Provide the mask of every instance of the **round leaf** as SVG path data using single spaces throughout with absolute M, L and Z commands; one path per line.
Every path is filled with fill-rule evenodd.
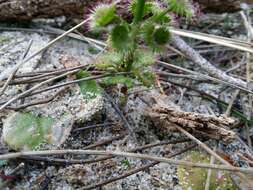
M 156 29 L 155 30 L 153 36 L 153 38 L 156 44 L 160 45 L 164 45 L 169 42 L 170 38 L 170 32 L 164 27 L 160 27 Z
M 112 46 L 112 47 L 118 51 L 122 51 L 126 50 L 130 48 L 131 40 L 129 33 L 129 29 L 128 29 L 127 25 L 116 25 L 112 30 L 111 32 L 110 39 Z
M 114 19 L 115 18 L 115 14 L 116 10 L 115 5 L 111 4 L 102 4 L 98 6 L 97 6 L 93 12 L 91 13 L 90 18 L 91 18 L 90 25 L 91 28 L 94 29 L 101 27 L 104 27 L 111 23 Z

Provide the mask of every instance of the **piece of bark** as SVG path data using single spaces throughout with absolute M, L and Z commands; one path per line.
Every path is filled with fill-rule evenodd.
M 101 2 L 110 2 L 113 0 L 0 0 L 0 21 L 5 21 L 18 20 L 16 21 L 24 20 L 22 21 L 30 20 L 36 18 L 46 18 L 66 15 L 64 16 L 75 18 L 83 18 L 85 13 L 90 12 L 86 10 L 93 8 L 95 5 Z M 251 4 L 253 3 L 253 1 L 251 0 L 237 1 L 239 0 L 222 0 L 224 1 L 216 0 L 197 0 L 194 2 L 198 2 L 204 11 L 221 13 L 226 12 L 232 12 L 237 11 L 241 9 L 240 3 L 245 2 Z M 123 0 L 119 3 L 119 7 L 124 7 L 124 11 L 127 12 L 126 4 L 131 0 Z
M 240 11 L 241 9 L 241 5 L 242 3 L 246 3 L 250 5 L 252 5 L 253 4 L 253 0 L 194 0 L 199 3 L 202 10 L 205 12 L 219 13 L 232 12 Z
M 188 112 L 182 111 L 179 107 L 168 102 L 167 97 L 162 95 L 157 94 L 153 94 L 148 97 L 144 97 L 146 102 L 149 102 L 150 105 L 145 109 L 145 114 L 154 124 L 157 127 L 161 130 L 170 130 L 175 131 L 175 125 L 178 125 L 190 132 L 200 136 L 222 141 L 227 143 L 233 141 L 237 134 L 228 128 L 234 124 L 235 120 L 231 118 L 223 116 L 219 116 L 219 117 L 211 115 Z
M 46 18 L 65 15 L 66 16 L 74 17 L 78 17 L 78 18 L 82 17 L 84 13 L 84 9 L 89 7 L 92 1 L 82 0 L 45 0 L 41 1 L 37 0 L 4 0 L 0 1 L 0 21 L 23 20 L 30 20 L 36 18 Z

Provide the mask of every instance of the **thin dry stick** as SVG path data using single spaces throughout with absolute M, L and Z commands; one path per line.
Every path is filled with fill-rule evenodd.
M 181 57 L 185 57 L 185 55 L 180 51 L 173 47 L 169 45 L 165 46 L 170 50 L 176 54 L 174 55 L 180 55 Z
M 79 71 L 79 69 L 71 72 L 71 71 L 61 75 L 57 77 L 52 78 L 42 82 L 28 90 L 18 95 L 10 100 L 6 102 L 1 102 L 0 105 L 3 104 L 1 108 L 0 106 L 0 111 L 3 106 L 3 110 L 5 108 L 11 103 L 23 97 L 32 96 L 38 94 L 58 88 L 81 82 L 83 81 L 94 80 L 111 76 L 115 75 L 119 75 L 128 74 L 130 73 L 121 72 L 123 73 L 117 73 L 100 75 L 88 77 L 65 82 L 60 84 L 54 85 L 47 88 L 36 91 L 32 93 L 31 92 L 35 90 L 41 86 L 56 79 L 61 78 L 67 75 L 75 73 Z
M 69 85 L 84 81 L 93 80 L 104 78 L 111 76 L 119 75 L 123 75 L 130 74 L 125 72 L 121 72 L 119 73 L 114 73 L 110 74 L 110 73 L 102 75 L 93 76 L 80 79 L 78 79 L 66 82 L 59 84 L 55 84 L 57 85 L 50 86 L 44 89 L 38 90 L 40 91 L 36 91 L 33 93 L 29 94 L 30 96 L 38 94 L 44 92 L 52 90 L 58 88 Z
M 146 160 L 150 160 L 162 162 L 169 164 L 175 165 L 179 165 L 187 167 L 198 167 L 207 169 L 222 170 L 228 171 L 231 172 L 239 172 L 251 175 L 253 175 L 253 169 L 251 168 L 243 168 L 225 165 L 207 164 L 199 163 L 195 163 L 184 161 L 180 161 L 166 158 L 162 157 L 152 156 L 145 154 L 141 154 L 125 152 L 115 151 L 110 151 L 88 150 L 80 150 L 67 149 L 63 150 L 54 150 L 34 151 L 30 151 L 11 153 L 0 155 L 0 160 L 7 160 L 17 158 L 24 156 L 36 156 L 57 155 L 69 154 L 80 155 L 104 155 L 113 156 L 128 157 L 141 159 Z
M 229 104 L 225 113 L 226 116 L 230 116 L 233 105 L 236 99 L 240 92 L 240 91 L 238 88 L 233 95 L 233 96 L 230 102 L 229 103 Z
M 249 93 L 252 94 L 253 94 L 253 92 L 245 87 L 242 87 L 227 81 L 222 80 L 217 78 L 211 77 L 207 75 L 205 75 L 201 73 L 196 72 L 188 69 L 184 68 L 174 65 L 161 61 L 158 60 L 157 63 L 159 63 L 166 67 L 166 66 L 172 68 L 181 70 L 185 72 L 190 73 L 194 75 L 198 75 L 196 76 L 201 77 L 205 79 L 206 79 L 219 83 L 227 85 L 231 87 L 236 88 Z
M 169 77 L 184 78 L 194 80 L 201 81 L 205 81 L 204 79 L 199 77 L 195 75 L 185 74 L 180 74 L 172 73 L 165 71 L 167 72 L 163 71 L 155 71 L 156 73 L 157 74 L 164 77 Z M 206 81 L 208 81 L 207 79 Z
M 82 190 L 88 190 L 104 186 L 105 185 L 125 178 L 135 174 L 139 172 L 147 169 L 156 165 L 160 163 L 160 162 L 155 161 L 143 166 L 139 167 L 135 169 L 130 170 L 123 174 L 104 181 L 100 182 L 87 186 L 83 187 Z M 171 158 L 177 156 L 186 152 L 196 147 L 196 145 L 192 145 L 180 151 L 172 154 L 167 157 L 167 158 Z
M 213 171 L 209 169 L 207 175 L 206 183 L 205 186 L 205 190 L 209 190 L 210 186 L 212 172 Z M 212 154 L 211 157 L 210 164 L 214 164 L 215 160 L 215 158 Z M 213 150 L 216 151 L 216 148 Z
M 43 70 L 32 72 L 23 73 L 15 75 L 15 78 L 32 77 L 37 77 L 43 75 L 43 76 L 47 76 L 59 74 L 65 73 L 65 72 L 77 69 L 82 69 L 88 66 L 89 65 L 81 65 L 79 66 L 71 67 L 62 69 L 61 67 L 61 69 L 47 70 Z
M 69 37 L 72 37 L 76 39 L 84 41 L 95 47 L 100 50 L 102 50 L 100 46 L 105 47 L 106 46 L 107 46 L 105 42 L 98 40 L 87 37 L 82 34 L 78 32 L 77 31 L 77 35 L 76 33 L 71 33 L 70 32 Z M 50 31 L 60 34 L 65 33 L 65 31 L 61 29 L 52 27 L 50 26 L 44 26 L 46 27 L 42 27 Z M 98 44 L 99 46 L 97 46 Z
M 105 96 L 109 101 L 113 107 L 114 109 L 117 113 L 124 124 L 124 125 L 128 131 L 129 131 L 131 136 L 130 137 L 137 142 L 137 140 L 135 139 L 137 139 L 135 134 L 131 126 L 126 118 L 121 111 L 118 106 L 110 96 L 111 95 L 107 94 L 104 90 L 104 94 Z
M 0 27 L 0 31 L 22 31 L 30 33 L 43 33 L 51 35 L 60 35 L 67 31 L 58 29 L 56 30 L 47 27 L 41 26 L 44 28 L 40 29 L 28 28 L 24 28 L 6 27 Z M 88 40 L 94 43 L 95 44 L 102 46 L 105 46 L 106 44 L 104 42 L 90 38 L 87 37 L 83 38 L 79 35 L 74 33 L 69 33 L 67 36 L 74 39 L 85 42 Z
M 20 105 L 15 107 L 13 106 L 7 107 L 8 109 L 15 110 L 19 110 L 24 109 L 31 106 L 39 105 L 48 103 L 52 101 L 60 94 L 68 88 L 64 88 L 62 89 L 57 92 L 52 96 L 48 98 L 41 100 L 33 102 L 32 102 L 25 104 Z
M 108 144 L 112 142 L 113 141 L 121 139 L 126 136 L 126 133 L 122 133 L 122 134 L 115 136 L 111 137 L 111 138 L 99 141 L 93 144 L 89 145 L 85 147 L 85 150 L 91 149 L 96 147 Z
M 85 81 L 90 80 L 94 80 L 104 78 L 111 76 L 120 75 L 128 74 L 130 73 L 122 72 L 118 72 L 120 73 L 115 73 L 109 74 L 111 73 L 100 75 L 94 76 L 78 79 L 70 81 L 69 81 L 59 84 L 54 85 L 49 87 L 45 89 L 40 90 L 42 91 L 35 92 L 36 94 L 47 91 L 57 88 L 58 88 L 69 85 Z
M 0 96 L 4 93 L 8 86 L 11 81 L 16 73 L 17 73 L 18 69 L 22 66 L 21 65 L 20 63 L 10 75 L 9 77 L 2 88 L 0 92 Z M 33 40 L 30 40 L 29 44 L 28 42 L 28 46 L 22 58 L 22 60 L 24 60 L 30 50 L 30 49 L 32 45 Z
M 5 107 L 9 105 L 13 102 L 21 98 L 37 89 L 42 86 L 57 79 L 59 79 L 65 77 L 65 76 L 73 74 L 79 71 L 80 70 L 72 70 L 74 71 L 70 71 L 58 76 L 51 78 L 40 83 L 25 91 L 12 98 L 1 106 L 0 109 L 1 112 Z
M 14 67 L 12 70 L 12 72 L 16 72 L 14 71 L 25 63 L 29 61 L 33 58 L 41 53 L 53 45 L 58 41 L 69 34 L 70 33 L 76 29 L 80 27 L 89 21 L 90 19 L 88 18 L 72 28 L 56 38 L 50 42 L 40 49 L 34 53 L 29 57 L 23 60 L 15 66 Z M 6 76 L 1 76 L 1 77 L 0 81 L 1 80 L 5 79 Z M 9 77 L 11 76 L 7 77 L 7 78 L 11 78 Z
M 36 91 L 32 93 L 31 92 L 35 90 L 41 86 L 49 81 L 50 83 L 52 79 L 53 80 L 56 80 L 58 77 L 55 77 L 41 83 L 22 93 L 18 95 L 12 99 L 8 101 L 1 102 L 0 105 L 2 104 L 3 109 L 5 108 L 9 108 L 7 107 L 10 103 L 9 102 L 13 103 L 12 102 L 21 98 L 31 96 L 42 93 L 48 91 L 65 86 L 66 86 L 80 82 L 84 81 L 100 79 L 100 78 L 104 78 L 109 76 L 127 74 L 123 72 L 124 73 L 117 73 L 100 75 L 88 77 L 71 81 L 69 81 L 59 84 L 51 86 L 47 88 Z M 64 74 L 65 75 L 72 74 L 78 72 L 80 70 L 74 70 L 73 73 L 72 72 L 68 72 Z M 62 75 L 60 75 L 59 78 L 65 77 Z
M 1 111 L 7 106 L 13 102 L 29 94 L 40 87 L 50 82 L 53 82 L 54 80 L 62 78 L 68 75 L 74 74 L 75 73 L 79 71 L 81 69 L 76 69 L 65 73 L 58 76 L 53 77 L 40 83 L 25 91 L 12 98 L 8 101 L 3 104 L 0 108 L 0 112 Z M 88 77 L 86 78 L 73 81 L 67 82 L 63 84 L 55 85 L 58 87 L 64 86 L 72 84 L 83 81 L 88 80 L 95 79 L 92 77 Z M 95 59 L 104 51 L 104 48 L 102 52 L 101 50 L 97 55 L 92 58 Z M 86 64 L 86 65 L 90 66 L 93 64 Z M 120 73 L 115 73 L 118 74 Z
M 243 13 L 245 12 L 240 12 L 244 22 L 245 27 L 247 31 L 248 42 L 250 43 L 252 41 L 253 37 L 253 29 L 251 25 L 251 19 L 249 14 L 251 13 L 248 10 L 247 12 L 247 16 Z M 250 53 L 246 53 L 246 75 L 247 85 L 249 86 L 251 82 L 251 78 L 252 62 L 251 54 Z M 249 104 L 249 108 L 247 111 L 247 119 L 250 120 L 251 118 L 251 112 L 253 104 L 253 99 L 252 95 L 248 95 Z M 248 123 L 246 121 L 245 127 L 246 137 L 248 142 L 248 146 L 252 149 L 252 142 L 250 136 Z
M 37 161 L 42 162 L 47 162 L 48 164 L 55 165 L 64 165 L 79 164 L 83 164 L 92 163 L 86 160 L 80 160 L 70 159 L 72 160 L 64 159 L 53 158 L 47 157 L 34 156 L 30 156 L 28 157 L 21 157 L 22 160 L 30 161 L 31 162 Z M 127 135 L 125 133 L 115 136 L 112 137 L 108 139 L 102 140 L 92 144 L 85 147 L 84 148 L 83 150 L 85 150 L 98 147 L 101 146 L 111 143 L 113 141 L 121 139 Z M 92 160 L 95 161 L 95 159 Z
M 181 132 L 189 138 L 195 142 L 210 154 L 212 155 L 223 164 L 228 165 L 229 165 L 231 164 L 222 158 L 215 152 L 211 149 L 205 144 L 196 138 L 188 132 L 181 127 L 177 125 L 175 125 L 175 128 L 179 131 Z
M 236 49 L 247 52 L 253 53 L 253 49 L 251 48 L 252 44 L 245 41 L 237 40 L 238 39 L 227 38 L 219 36 L 212 35 L 204 33 L 189 31 L 190 30 L 185 30 L 173 28 L 170 28 L 170 30 L 173 34 L 182 36 L 187 37 L 193 38 L 213 43 L 222 45 L 228 47 Z
M 21 159 L 29 160 L 34 161 L 46 162 L 49 164 L 60 165 L 65 164 L 63 165 L 78 164 L 87 164 L 94 163 L 105 160 L 114 158 L 116 156 L 104 156 L 96 158 L 80 160 L 71 159 L 71 160 L 62 159 L 46 157 L 36 156 L 31 156 L 27 157 L 21 157 Z M 158 143 L 149 144 L 145 145 L 135 148 L 128 150 L 128 152 L 135 152 L 144 150 L 150 148 L 169 144 L 173 144 L 184 143 L 190 141 L 187 139 L 180 139 L 182 140 L 166 141 Z
M 34 78 L 28 79 L 15 80 L 9 81 L 11 82 L 7 85 L 15 85 L 26 84 L 30 84 L 38 82 L 41 82 L 47 79 L 48 79 L 48 77 L 40 76 L 42 77 L 38 76 L 36 78 L 38 79 L 32 79 Z M 1 83 L 0 85 L 1 87 Z
M 104 123 L 91 125 L 79 128 L 77 128 L 71 131 L 74 132 L 78 132 L 90 129 L 103 128 L 109 127 L 109 126 L 113 127 L 113 125 L 117 125 L 119 123 L 113 122 L 109 122 L 111 123 Z

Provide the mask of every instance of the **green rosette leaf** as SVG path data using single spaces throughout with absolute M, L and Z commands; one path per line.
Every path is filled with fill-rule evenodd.
M 130 35 L 130 31 L 127 24 L 119 24 L 121 25 L 116 25 L 112 30 L 110 34 L 110 36 L 109 40 L 111 44 L 112 47 L 117 51 L 126 51 L 130 49 L 132 44 L 132 39 Z
M 114 4 L 100 4 L 94 9 L 90 15 L 90 28 L 93 30 L 95 30 L 106 26 L 112 23 L 114 20 L 116 16 L 116 8 Z

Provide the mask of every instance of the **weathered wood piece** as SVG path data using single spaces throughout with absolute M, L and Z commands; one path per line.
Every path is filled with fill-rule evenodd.
M 194 0 L 200 4 L 202 10 L 206 12 L 222 13 L 227 12 L 233 12 L 240 11 L 241 9 L 241 5 L 242 3 L 246 3 L 250 5 L 252 5 L 253 4 L 253 0 Z
M 82 0 L 42 0 L 44 1 L 36 0 L 0 0 L 0 20 L 2 21 L 17 20 L 30 20 L 36 18 L 45 18 L 65 15 L 66 16 L 78 17 L 79 18 L 83 16 L 85 7 L 86 8 L 88 8 L 92 1 Z
M 235 122 L 234 119 L 228 117 L 222 116 L 217 117 L 212 115 L 203 114 L 183 111 L 177 106 L 172 104 L 168 104 L 168 101 L 161 95 L 155 95 L 154 97 L 150 96 L 148 102 L 152 102 L 152 105 L 148 107 L 145 111 L 146 115 L 151 119 L 155 126 L 162 130 L 168 130 L 175 131 L 175 125 L 178 125 L 184 129 L 194 134 L 213 139 L 220 140 L 224 142 L 230 142 L 234 140 L 236 136 L 235 132 L 231 131 L 229 127 Z

